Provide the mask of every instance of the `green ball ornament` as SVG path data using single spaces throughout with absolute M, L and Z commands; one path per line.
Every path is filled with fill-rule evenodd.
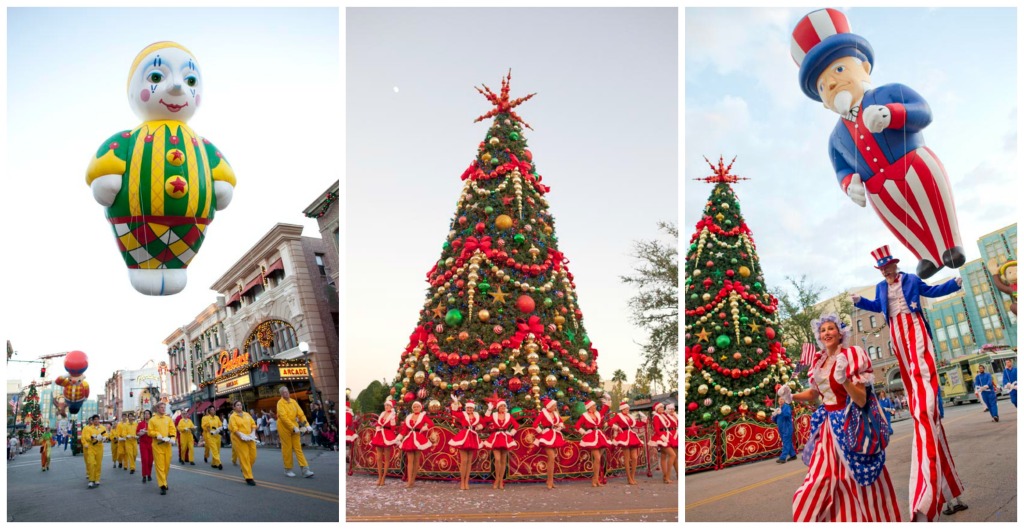
M 731 340 L 728 335 L 719 335 L 716 339 L 716 344 L 718 348 L 727 348 L 731 344 Z
M 697 246 L 697 244 L 696 243 L 692 243 L 689 248 L 689 249 L 691 252 L 696 250 Z
M 740 319 L 741 324 L 746 324 L 749 322 L 749 318 L 746 316 L 741 316 Z
M 513 238 L 514 242 L 517 244 L 523 244 L 525 241 L 525 236 L 522 234 L 516 234 Z
M 481 292 L 486 294 L 489 290 L 490 286 L 488 282 L 485 281 L 480 283 L 477 286 L 480 291 Z
M 447 241 L 446 241 L 442 244 L 442 248 L 445 250 L 449 249 L 450 247 L 450 243 Z
M 712 418 L 712 414 L 708 412 L 705 412 L 702 416 L 702 420 L 706 422 L 710 421 Z
M 456 299 L 454 296 L 450 296 L 447 298 L 447 302 L 450 306 L 451 305 L 455 304 L 457 300 Z
M 565 398 L 565 392 L 560 390 L 556 392 L 556 398 L 560 400 Z
M 494 209 L 492 206 L 486 206 L 484 209 L 485 213 L 489 215 L 493 213 Z
M 515 141 L 519 140 L 520 136 L 517 132 L 511 132 L 509 135 L 509 139 Z
M 690 295 L 691 300 L 695 300 L 699 299 L 699 295 L 695 293 L 694 293 Z
M 551 307 L 553 304 L 553 300 L 550 298 L 545 298 L 543 302 L 546 308 L 547 307 Z
M 738 262 L 739 261 L 735 258 L 732 258 L 730 262 L 732 263 L 730 264 L 737 264 Z
M 719 426 L 719 427 L 723 429 L 727 428 L 728 424 L 728 422 L 724 420 L 718 422 Z
M 459 309 L 450 309 L 446 314 L 445 318 L 445 322 L 450 326 L 455 326 L 460 324 L 463 319 L 463 315 Z
M 588 336 L 585 335 L 582 342 L 585 349 L 589 349 L 590 345 L 591 345 L 591 341 Z
M 754 288 L 758 290 L 759 290 L 762 288 L 762 284 L 759 282 L 755 282 L 753 285 Z

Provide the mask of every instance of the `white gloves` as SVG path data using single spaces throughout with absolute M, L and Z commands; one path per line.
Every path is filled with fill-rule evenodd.
M 488 402 L 487 407 L 488 410 L 490 410 L 494 409 L 494 405 L 492 402 Z
M 104 175 L 93 180 L 90 185 L 95 199 L 101 206 L 108 207 L 112 205 L 121 187 L 122 179 L 122 175 Z
M 846 370 L 849 365 L 849 361 L 845 355 L 841 354 L 836 356 L 835 367 L 835 380 L 841 384 L 845 383 L 847 380 Z
M 231 202 L 233 195 L 233 186 L 226 182 L 217 180 L 219 181 L 214 181 L 214 191 L 217 204 L 215 209 L 218 211 L 225 209 Z
M 960 287 L 961 287 L 963 281 L 961 277 L 956 277 L 955 280 L 959 288 Z
M 846 191 L 850 199 L 856 204 L 861 207 L 866 207 L 866 192 L 860 176 L 858 173 L 854 173 L 850 183 Z
M 891 124 L 891 112 L 886 106 L 880 105 L 870 105 L 862 111 L 863 121 L 870 132 L 875 133 L 880 133 Z
M 781 408 L 774 408 L 771 417 L 773 418 L 778 415 L 781 414 Z
M 118 437 L 117 440 L 121 442 L 125 441 L 127 439 L 123 437 Z
M 294 433 L 298 433 L 300 432 L 300 428 L 296 426 L 292 428 Z
M 861 301 L 862 298 L 863 297 L 857 294 L 851 294 L 851 299 L 853 303 L 857 303 Z

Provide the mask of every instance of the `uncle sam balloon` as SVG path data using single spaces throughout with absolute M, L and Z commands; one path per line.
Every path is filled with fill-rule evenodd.
M 186 268 L 199 250 L 215 212 L 229 206 L 236 181 L 232 167 L 212 143 L 196 134 L 187 124 L 202 102 L 203 77 L 197 60 L 191 52 L 178 43 L 165 41 L 152 44 L 141 51 L 131 65 L 127 86 L 130 107 L 143 122 L 133 129 L 116 133 L 101 145 L 87 168 L 86 180 L 96 201 L 106 208 L 106 216 L 113 230 L 118 248 L 129 270 L 129 278 L 135 290 L 148 295 L 172 295 L 183 290 L 187 283 Z

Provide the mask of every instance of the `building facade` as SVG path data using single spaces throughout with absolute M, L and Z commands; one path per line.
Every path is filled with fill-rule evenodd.
M 327 251 L 324 260 L 329 271 L 328 275 L 335 286 L 339 285 L 340 273 L 339 261 L 340 257 L 340 220 L 339 182 L 336 182 L 326 190 L 324 194 L 306 208 L 303 212 L 307 218 L 313 218 L 317 220 L 322 240 L 326 241 Z
M 199 381 L 212 377 L 212 373 L 200 373 L 206 366 L 205 360 L 226 349 L 231 342 L 225 326 L 226 310 L 223 296 L 219 297 L 216 303 L 211 304 L 198 314 L 190 323 L 176 330 L 162 342 L 168 346 L 170 382 L 170 392 L 168 397 L 171 413 L 190 409 L 193 413 L 204 397 L 199 391 Z
M 120 417 L 122 409 L 124 404 L 122 391 L 123 387 L 123 370 L 119 370 L 114 372 L 110 378 L 104 383 L 104 394 L 106 397 L 106 407 L 100 415 L 104 421 Z

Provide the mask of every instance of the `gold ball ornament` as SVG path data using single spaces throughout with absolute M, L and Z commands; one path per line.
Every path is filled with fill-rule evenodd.
M 532 385 L 537 386 L 539 385 L 541 380 L 539 376 L 535 374 L 530 377 L 531 383 Z
M 745 278 L 750 276 L 751 272 L 749 268 L 745 266 L 740 266 L 738 270 L 740 276 Z
M 489 319 L 490 315 L 488 310 L 484 309 L 483 309 L 478 312 L 478 319 L 482 322 L 487 322 Z
M 580 349 L 578 352 L 578 355 L 581 360 L 585 361 L 589 358 L 589 353 L 584 349 Z
M 538 375 L 540 370 L 539 366 L 535 364 L 532 364 L 528 366 L 527 370 L 528 374 L 533 375 Z
M 495 137 L 491 137 L 493 138 L 490 138 L 489 143 L 490 145 L 495 146 L 499 144 L 500 142 L 499 138 Z
M 706 302 L 710 300 L 711 299 L 711 295 L 708 293 L 704 293 L 702 296 L 702 300 Z
M 443 381 L 441 381 L 439 385 L 439 388 L 442 390 L 447 390 L 449 386 L 449 385 L 447 382 Z
M 700 384 L 697 389 L 699 394 L 701 395 L 705 395 L 708 391 L 709 387 L 705 384 Z
M 750 345 L 752 342 L 752 338 L 748 336 L 747 336 L 743 338 L 743 341 L 745 345 Z
M 498 216 L 495 220 L 495 225 L 498 229 L 503 230 L 511 228 L 513 224 L 512 218 L 507 215 L 503 214 Z
M 539 361 L 539 355 L 535 352 L 530 352 L 527 356 L 527 360 L 529 363 L 534 364 L 538 361 Z
M 429 412 L 435 414 L 441 411 L 441 405 L 439 401 L 435 399 L 429 401 L 427 408 Z
M 407 377 L 412 377 L 415 371 L 412 367 L 408 367 L 404 370 L 406 378 Z
M 469 389 L 469 382 L 465 380 L 463 380 L 459 382 L 459 387 L 464 391 Z
M 545 379 L 545 383 L 549 388 L 557 386 L 556 385 L 558 380 L 556 376 L 554 375 L 548 375 Z
M 423 384 L 426 378 L 426 376 L 425 372 L 421 371 L 417 371 L 414 376 L 413 379 L 414 380 L 416 384 Z
M 490 382 L 491 380 L 491 375 L 489 374 L 485 374 L 482 378 L 484 382 Z
M 758 411 L 756 415 L 757 419 L 760 421 L 764 421 L 766 418 L 766 413 L 763 411 Z
M 738 352 L 737 352 L 732 355 L 734 360 L 739 360 L 742 358 L 742 354 Z
M 507 364 L 503 363 L 499 363 L 497 367 L 500 372 L 505 372 L 507 369 Z
M 498 368 L 496 367 L 492 367 L 489 371 L 490 376 L 494 377 L 498 376 L 500 372 Z
M 732 407 L 727 404 L 722 406 L 721 406 L 720 410 L 719 410 L 722 416 L 726 416 L 730 414 L 732 411 Z

